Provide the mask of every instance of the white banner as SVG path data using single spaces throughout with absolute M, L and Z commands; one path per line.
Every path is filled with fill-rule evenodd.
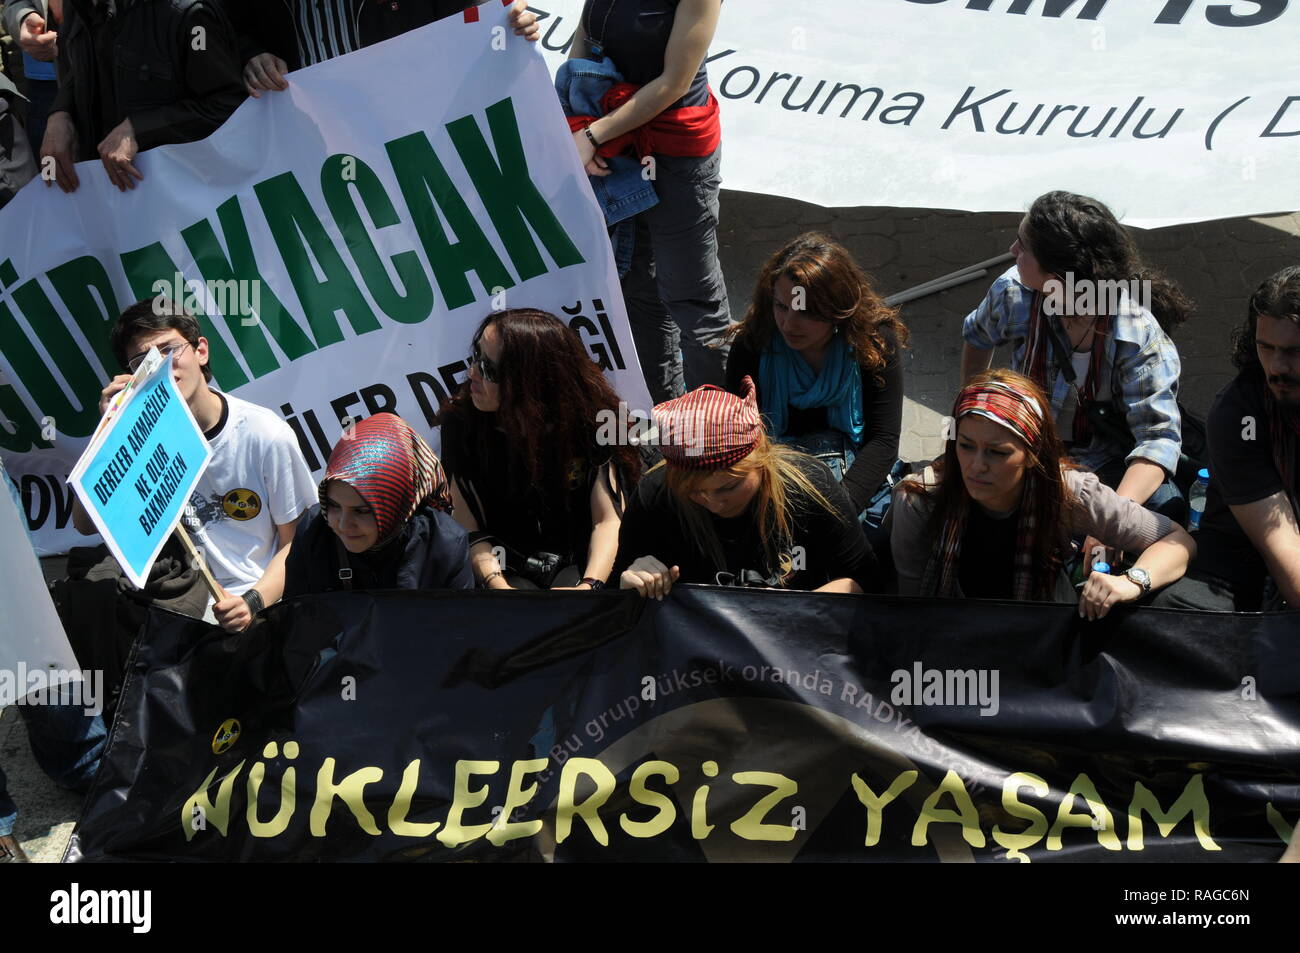
M 726 0 L 707 66 L 722 111 L 724 184 L 727 188 L 788 197 L 822 205 L 948 208 L 978 211 L 1022 211 L 1039 194 L 1060 188 L 1100 198 L 1131 224 L 1151 226 L 1300 209 L 1300 73 L 1287 59 L 1300 45 L 1300 3 L 1286 0 L 784 0 Z M 542 36 L 552 73 L 565 53 L 582 0 L 537 0 L 547 13 Z
M 246 101 L 214 135 L 204 141 L 149 150 L 136 160 L 145 180 L 127 194 L 112 188 L 98 162 L 78 165 L 81 188 L 70 196 L 34 180 L 0 214 L 0 443 L 42 555 L 86 542 L 70 527 L 71 493 L 63 483 L 97 421 L 99 391 L 118 369 L 107 344 L 110 323 L 128 303 L 166 291 L 212 316 L 203 321 L 217 385 L 283 415 L 294 429 L 317 476 L 346 419 L 394 410 L 426 435 L 440 397 L 463 381 L 472 331 L 490 311 L 525 305 L 553 311 L 576 329 L 631 408 L 651 407 L 632 344 L 606 230 L 538 51 L 505 27 L 505 9 L 489 4 L 471 24 L 458 17 L 291 75 L 289 89 Z

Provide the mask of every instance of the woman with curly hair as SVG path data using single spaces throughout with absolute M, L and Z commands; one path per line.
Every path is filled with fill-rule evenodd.
M 332 451 L 319 490 L 320 503 L 300 520 L 286 561 L 284 597 L 337 590 L 472 588 L 466 533 L 449 514 L 451 507 L 450 489 L 440 462 L 426 442 L 400 416 L 381 412 L 349 426 Z
M 1065 570 L 1075 553 L 1071 535 L 1087 535 L 1138 557 L 1124 576 L 1091 572 L 1077 600 L 1081 617 L 1101 618 L 1117 603 L 1131 602 L 1182 577 L 1196 546 L 1183 528 L 1105 487 L 1094 474 L 1076 468 L 1067 460 L 1042 390 L 1028 378 L 1007 370 L 982 373 L 958 393 L 952 412 L 955 428 L 934 471 L 902 481 L 890 512 L 892 549 L 902 594 L 947 598 L 958 597 L 1070 602 L 1076 601 Z
M 1032 378 L 1049 396 L 1051 415 L 1071 455 L 1121 495 L 1184 523 L 1187 504 L 1172 478 L 1180 463 L 1183 424 L 1176 398 L 1181 359 L 1167 334 L 1188 318 L 1193 306 L 1177 287 L 1143 263 L 1132 237 L 1103 203 L 1088 197 L 1056 190 L 1034 200 L 1010 249 L 1017 263 L 995 281 L 982 303 L 964 320 L 963 381 L 989 366 L 992 349 L 1012 342 L 1011 368 Z M 1093 553 L 1096 540 L 1090 540 L 1084 550 Z
M 909 335 L 896 310 L 887 306 L 845 248 L 822 234 L 804 233 L 786 244 L 765 262 L 744 320 L 729 329 L 732 345 L 727 366 L 727 388 L 736 394 L 747 375 L 757 381 L 758 399 L 771 438 L 821 458 L 842 483 L 858 513 L 866 508 L 881 489 L 898 455 L 903 399 L 903 376 L 899 355 Z
M 642 467 L 635 447 L 602 445 L 602 425 L 611 425 L 626 414 L 619 397 L 585 349 L 578 334 L 553 315 L 537 309 L 519 308 L 493 313 L 482 322 L 473 338 L 467 382 L 440 410 L 442 460 L 450 477 L 456 518 L 470 534 L 471 564 L 480 585 L 490 588 L 602 589 L 614 565 L 625 495 L 636 485 Z
M 623 525 L 619 553 L 620 585 L 661 600 L 676 582 L 852 593 L 878 590 L 878 564 L 850 502 L 824 463 L 769 439 L 764 431 L 751 380 L 745 380 L 743 399 L 717 387 L 705 386 L 655 408 L 658 441 L 665 463 L 647 472 Z

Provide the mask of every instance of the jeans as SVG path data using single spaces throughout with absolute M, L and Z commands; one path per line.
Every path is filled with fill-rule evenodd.
M 705 384 L 724 385 L 727 347 L 709 347 L 731 323 L 726 287 L 718 256 L 717 229 L 719 214 L 720 148 L 708 157 L 654 156 L 654 183 L 660 202 L 636 217 L 635 246 L 631 266 L 621 285 L 643 374 L 652 398 L 657 404 Z
M 102 715 L 87 715 L 81 704 L 18 705 L 26 725 L 33 757 L 45 773 L 60 786 L 84 794 L 95 777 L 106 742 L 107 730 Z
M 0 836 L 6 836 L 12 834 L 17 818 L 17 809 L 7 790 L 7 779 L 2 766 L 0 766 Z

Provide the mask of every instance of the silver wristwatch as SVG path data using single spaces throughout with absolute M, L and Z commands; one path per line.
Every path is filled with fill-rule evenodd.
M 1149 593 L 1151 589 L 1151 581 L 1149 573 L 1144 569 L 1136 567 L 1132 567 L 1124 573 L 1125 576 L 1140 587 L 1143 595 Z

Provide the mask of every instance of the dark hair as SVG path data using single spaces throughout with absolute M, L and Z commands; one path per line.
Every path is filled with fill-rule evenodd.
M 619 397 L 587 351 L 578 334 L 549 312 L 528 308 L 516 308 L 494 313 L 483 320 L 473 338 L 477 342 L 489 326 L 495 326 L 501 342 L 499 366 L 500 408 L 494 413 L 480 412 L 472 403 L 468 382 L 441 404 L 435 426 L 454 415 L 467 423 L 469 446 L 486 447 L 492 428 L 499 426 L 505 433 L 512 457 L 520 463 L 523 477 L 550 493 L 563 491 L 574 459 L 609 457 L 619 474 L 619 497 L 624 497 L 641 476 L 641 457 L 632 445 L 598 446 L 596 438 L 605 412 L 627 416 Z M 626 432 L 636 433 L 636 427 L 629 423 Z
M 1039 529 L 1032 539 L 1033 591 L 1037 599 L 1050 599 L 1060 572 L 1072 550 L 1068 529 L 1081 504 L 1066 485 L 1063 471 L 1076 468 L 1067 455 L 1050 412 L 1050 403 L 1042 389 L 1027 377 L 1006 369 L 994 369 L 979 374 L 959 391 L 952 410 L 953 430 L 940 460 L 933 466 L 940 482 L 928 485 L 907 479 L 900 485 L 905 492 L 932 497 L 936 501 L 928 526 L 929 539 L 938 540 L 949 516 L 959 507 L 972 505 L 957 456 L 957 407 L 962 392 L 967 388 L 993 383 L 1003 383 L 1030 394 L 1044 410 L 1038 447 L 1025 445 L 1029 460 L 1024 478 L 1037 480 L 1035 524 Z
M 147 334 L 171 329 L 179 332 L 196 350 L 201 336 L 199 323 L 183 306 L 163 294 L 140 300 L 126 308 L 114 323 L 110 333 L 110 346 L 113 354 L 123 371 L 127 371 L 127 361 L 132 355 L 128 351 L 133 341 L 142 334 Z M 207 363 L 201 367 L 205 381 L 210 381 L 213 375 Z
M 1127 281 L 1149 281 L 1151 289 L 1151 311 L 1163 330 L 1169 334 L 1188 319 L 1194 310 L 1193 302 L 1171 281 L 1151 268 L 1143 261 L 1131 236 L 1106 206 L 1096 199 L 1063 191 L 1053 191 L 1039 197 L 1030 207 L 1025 224 L 1025 239 L 1043 271 L 1064 278 L 1071 272 L 1076 282 Z
M 907 343 L 908 333 L 895 308 L 887 306 L 847 249 L 827 236 L 809 231 L 794 238 L 767 259 L 756 282 L 752 300 L 744 319 L 726 331 L 729 337 L 743 340 L 757 352 L 766 346 L 775 328 L 773 313 L 776 282 L 787 275 L 795 285 L 805 289 L 807 314 L 842 323 L 844 333 L 855 360 L 880 383 L 889 358 L 881 332 L 885 328 L 891 329 L 899 350 Z
M 1246 321 L 1232 333 L 1232 362 L 1241 370 L 1259 365 L 1256 347 L 1256 332 L 1258 316 L 1266 316 L 1272 318 L 1289 320 L 1300 326 L 1300 266 L 1289 266 L 1268 277 L 1256 290 L 1250 298 Z

